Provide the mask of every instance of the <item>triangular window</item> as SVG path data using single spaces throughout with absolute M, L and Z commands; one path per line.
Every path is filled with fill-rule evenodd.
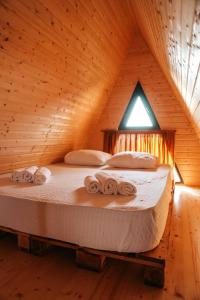
M 119 129 L 124 130 L 145 130 L 160 129 L 159 125 L 154 114 L 150 105 L 146 97 L 142 88 L 141 84 L 138 82 L 130 100 L 130 101 L 120 124 Z
M 153 123 L 152 122 L 144 105 L 140 96 L 137 96 L 135 102 L 134 106 L 127 121 L 126 126 L 129 127 L 144 127 L 142 126 L 149 127 L 153 127 Z

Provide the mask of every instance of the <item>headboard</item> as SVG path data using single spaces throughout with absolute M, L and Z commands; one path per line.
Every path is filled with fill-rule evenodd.
M 169 164 L 174 167 L 174 159 L 175 137 L 175 130 L 150 130 L 146 131 L 126 130 L 111 130 L 107 129 L 103 130 L 104 134 L 104 145 L 103 147 L 104 151 L 113 154 L 123 151 L 138 151 L 147 152 L 152 154 L 158 157 L 161 164 Z

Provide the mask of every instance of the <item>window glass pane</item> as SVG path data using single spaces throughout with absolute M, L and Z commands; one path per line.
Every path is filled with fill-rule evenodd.
M 137 96 L 136 101 L 130 114 L 130 116 L 128 120 L 127 119 L 126 127 L 153 127 L 153 123 L 152 122 L 144 105 L 140 96 Z
M 128 105 L 120 123 L 119 128 L 121 130 L 151 130 L 153 129 L 157 130 L 161 129 L 156 119 L 156 117 L 151 107 L 140 83 L 138 82 L 132 95 Z

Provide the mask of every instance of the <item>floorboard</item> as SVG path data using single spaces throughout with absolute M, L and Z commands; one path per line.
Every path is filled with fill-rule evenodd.
M 66 300 L 76 299 L 89 300 L 135 300 L 139 299 L 148 300 L 169 300 L 173 299 L 200 300 L 200 189 L 194 189 L 182 186 L 177 186 L 175 193 L 173 215 L 171 225 L 171 234 L 166 273 L 165 287 L 161 289 L 154 288 L 143 284 L 143 268 L 140 266 L 121 261 L 109 260 L 103 272 L 99 273 L 79 268 L 75 265 L 75 255 L 73 251 L 59 248 L 53 248 L 44 256 L 40 257 L 31 255 L 18 250 L 16 240 L 14 236 L 8 236 L 0 238 L 0 300 L 12 300 L 16 299 L 31 300 Z

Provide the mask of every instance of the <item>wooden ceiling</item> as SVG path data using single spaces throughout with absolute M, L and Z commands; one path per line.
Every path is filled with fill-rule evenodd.
M 93 139 L 92 132 L 99 120 L 102 113 L 107 107 L 110 95 L 117 94 L 112 90 L 129 49 L 134 49 L 134 37 L 137 33 L 139 28 L 146 42 L 160 65 L 174 92 L 190 118 L 191 124 L 187 122 L 188 130 L 192 123 L 200 136 L 200 19 L 200 1 L 190 0 L 94 0 L 0 0 L 0 174 L 17 167 L 35 164 L 41 165 L 61 160 L 66 152 L 74 148 L 82 148 L 87 146 L 87 139 Z M 148 90 L 150 94 L 159 87 L 153 81 Z M 200 152 L 198 143 L 196 151 L 198 158 Z M 129 73 L 137 77 L 136 70 Z M 191 168 L 196 168 L 195 163 L 190 163 Z M 141 57 L 144 51 L 140 47 Z
M 172 86 L 176 94 L 184 103 L 189 111 L 200 138 L 200 1 L 192 0 L 127 0 L 129 3 L 130 9 L 137 19 L 141 31 L 145 39 L 160 65 Z
M 61 160 L 66 152 L 73 148 L 84 147 L 85 142 L 88 135 L 88 131 L 97 121 L 128 49 L 132 37 L 136 28 L 136 23 L 130 14 L 126 4 L 119 0 L 102 1 L 94 0 L 41 0 L 9 0 L 0 2 L 0 152 L 0 173 L 5 172 L 17 167 L 35 164 L 43 164 Z

